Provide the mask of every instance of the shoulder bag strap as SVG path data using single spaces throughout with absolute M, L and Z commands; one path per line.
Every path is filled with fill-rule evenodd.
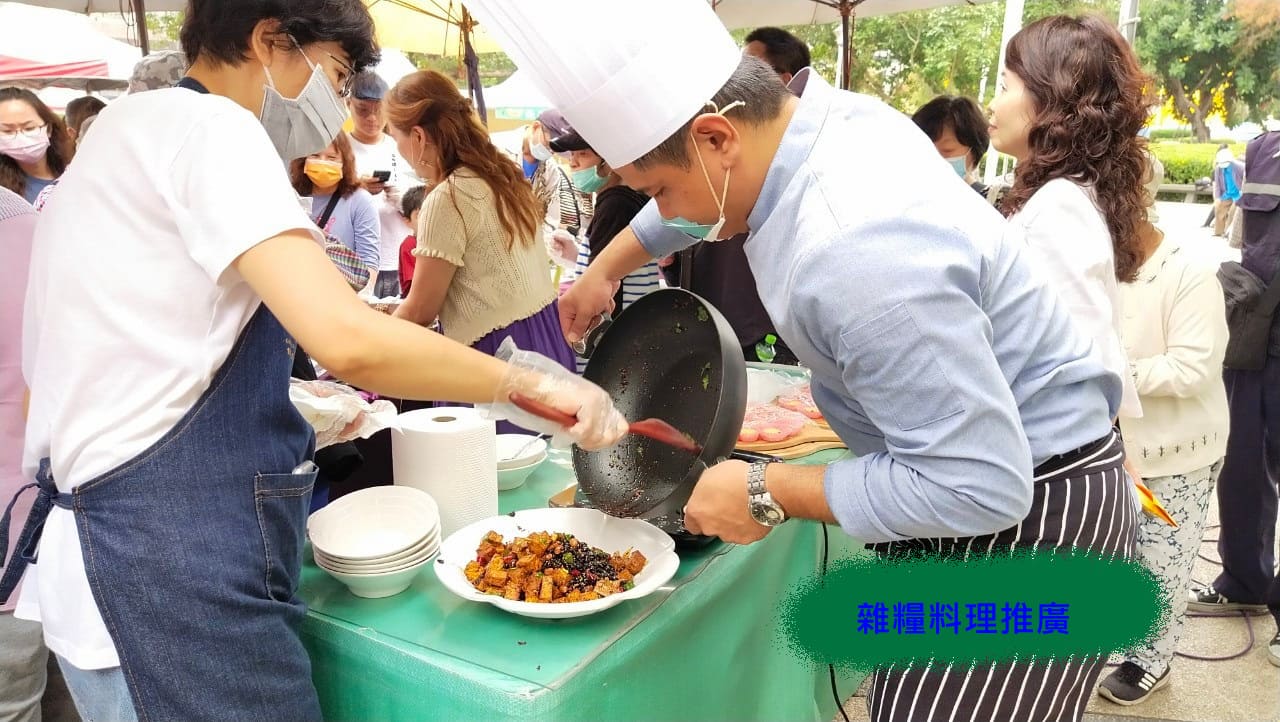
M 336 188 L 321 216 L 317 221 L 317 225 L 323 230 L 335 209 L 339 198 L 339 194 Z

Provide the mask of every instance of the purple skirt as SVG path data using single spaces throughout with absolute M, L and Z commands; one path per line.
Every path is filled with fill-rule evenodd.
M 554 360 L 572 373 L 577 373 L 574 353 L 565 339 L 561 328 L 557 302 L 553 301 L 539 312 L 490 333 L 472 344 L 473 348 L 489 355 L 495 355 L 499 347 L 506 338 L 511 337 L 519 349 L 537 352 Z M 432 403 L 405 402 L 402 411 L 420 408 L 447 406 L 467 406 L 468 404 L 440 401 Z M 497 425 L 497 433 L 537 433 L 522 428 L 506 421 L 499 421 Z

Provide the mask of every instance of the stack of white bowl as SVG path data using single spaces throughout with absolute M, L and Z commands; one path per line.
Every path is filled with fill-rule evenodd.
M 528 478 L 548 457 L 548 445 L 545 440 L 532 435 L 518 434 L 502 434 L 496 436 L 498 488 L 501 492 L 522 486 Z
M 399 486 L 383 486 L 365 489 L 343 496 L 310 516 L 307 525 L 316 564 L 348 587 L 354 595 L 369 598 L 389 597 L 407 589 L 424 566 L 437 555 L 440 542 L 440 518 L 438 506 L 430 494 L 414 488 Z

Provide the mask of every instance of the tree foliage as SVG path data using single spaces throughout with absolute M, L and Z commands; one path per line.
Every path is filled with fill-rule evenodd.
M 1178 114 L 1190 123 L 1198 139 L 1205 141 L 1210 139 L 1206 119 L 1214 111 L 1222 111 L 1228 123 L 1243 119 L 1259 120 L 1277 108 L 1276 95 L 1280 64 L 1280 26 L 1274 22 L 1273 2 L 1257 3 L 1241 0 L 1233 5 L 1221 0 L 1147 0 L 1143 2 L 1136 47 L 1145 65 L 1155 74 Z

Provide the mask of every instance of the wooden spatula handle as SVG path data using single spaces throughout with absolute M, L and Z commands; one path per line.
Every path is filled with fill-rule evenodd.
M 509 397 L 510 402 L 517 407 L 524 411 L 567 428 L 571 428 L 577 424 L 576 418 L 542 402 L 533 399 L 517 392 L 512 392 Z

